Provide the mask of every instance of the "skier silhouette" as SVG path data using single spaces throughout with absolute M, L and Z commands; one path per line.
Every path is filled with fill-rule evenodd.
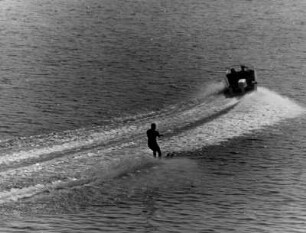
M 151 124 L 151 129 L 147 130 L 148 143 L 148 147 L 153 151 L 153 156 L 156 157 L 156 151 L 158 154 L 159 159 L 161 156 L 161 151 L 156 139 L 158 137 L 164 136 L 158 133 L 160 132 L 156 131 L 156 124 L 154 123 Z

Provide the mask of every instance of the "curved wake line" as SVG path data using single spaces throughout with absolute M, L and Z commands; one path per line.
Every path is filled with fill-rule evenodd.
M 198 103 L 187 106 L 172 107 L 150 118 L 135 120 L 132 125 L 119 125 L 115 128 L 110 130 L 97 129 L 96 131 L 85 131 L 81 133 L 77 132 L 69 137 L 58 140 L 53 145 L 49 143 L 50 135 L 42 139 L 48 146 L 9 153 L 0 157 L 0 163 L 3 169 L 0 173 L 0 177 L 3 181 L 1 187 L 0 198 L 2 203 L 33 196 L 58 186 L 69 187 L 88 179 L 90 183 L 97 179 L 111 178 L 145 166 L 156 161 L 151 158 L 151 151 L 147 150 L 145 132 L 151 121 L 155 121 L 158 125 L 161 133 L 164 133 L 166 137 L 159 143 L 164 151 L 175 151 L 179 152 L 196 150 L 209 145 L 215 145 L 235 137 L 250 133 L 275 124 L 287 119 L 294 118 L 306 112 L 305 110 L 293 101 L 265 88 L 260 88 L 256 91 L 239 99 L 227 99 L 220 95 L 212 96 L 212 102 L 202 100 Z M 18 188 L 14 188 L 13 184 L 18 184 Z M 37 143 L 30 141 L 29 143 Z
M 20 199 L 29 198 L 41 193 L 48 192 L 51 190 L 65 189 L 90 183 L 95 182 L 95 180 L 107 180 L 146 166 L 151 166 L 157 163 L 158 161 L 147 154 L 144 148 L 136 150 L 133 148 L 122 148 L 115 147 L 104 150 L 95 149 L 90 152 L 86 153 L 81 152 L 77 153 L 72 157 L 64 157 L 57 160 L 53 160 L 42 163 L 38 163 L 1 172 L 0 173 L 0 178 L 2 179 L 0 195 L 0 204 L 10 202 L 16 201 Z
M 38 185 L 23 188 L 19 189 L 18 188 L 14 188 L 8 191 L 0 192 L 0 204 L 7 203 L 7 202 L 16 201 L 22 198 L 30 197 L 45 190 L 45 186 L 41 184 L 36 184 Z
M 166 137 L 163 143 L 163 147 L 170 151 L 181 151 L 190 150 L 209 145 L 217 144 L 228 139 L 257 130 L 269 125 L 272 125 L 284 119 L 293 118 L 306 111 L 290 100 L 264 88 L 259 88 L 257 92 L 254 92 L 239 99 L 226 99 L 216 95 L 214 101 L 208 102 L 203 102 L 182 108 L 174 108 L 172 105 L 165 114 L 157 115 L 152 119 L 159 125 L 160 131 L 164 133 Z M 115 151 L 128 146 L 133 146 L 136 141 L 135 148 L 140 141 L 145 141 L 143 135 L 146 130 L 146 125 L 142 119 L 130 125 L 124 126 L 104 131 L 85 131 L 83 136 L 76 134 L 50 145 L 49 140 L 52 141 L 52 137 L 48 136 L 44 139 L 48 146 L 44 146 L 37 148 L 8 153 L 0 156 L 0 166 L 5 170 L 12 168 L 16 168 L 23 165 L 18 163 L 25 161 L 30 163 L 42 162 L 67 156 L 69 154 L 74 154 L 89 151 L 99 147 L 105 152 L 109 150 Z
M 220 144 L 222 142 L 238 136 L 244 135 L 263 128 L 269 126 L 276 124 L 283 120 L 293 118 L 305 113 L 305 109 L 300 106 L 289 99 L 281 96 L 274 92 L 264 88 L 259 88 L 258 91 L 245 96 L 241 99 L 238 105 L 226 114 L 219 117 L 203 125 L 199 125 L 194 129 L 187 130 L 178 135 L 172 137 L 164 145 L 168 150 L 176 152 L 183 151 L 187 151 L 199 149 L 205 146 Z
M 226 114 L 236 107 L 236 105 L 239 103 L 237 102 L 227 106 L 225 108 L 215 112 L 208 116 L 200 119 L 197 119 L 192 123 L 179 127 L 174 130 L 169 134 L 167 134 L 167 137 L 172 136 L 179 133 L 180 132 L 182 132 L 190 130 L 207 123 L 225 114 Z
M 7 191 L 4 191 L 0 192 L 0 204 L 17 201 L 17 200 L 31 197 L 40 193 L 47 191 L 52 187 L 54 187 L 60 184 L 63 181 L 57 180 L 59 181 L 55 181 L 49 184 L 34 184 L 36 185 L 20 188 L 13 188 Z
M 151 121 L 157 122 L 162 131 L 166 131 L 167 136 L 174 135 L 182 131 L 195 127 L 213 119 L 218 116 L 227 113 L 239 102 L 235 99 L 224 100 L 224 98 L 220 98 L 216 101 L 208 103 L 203 102 L 184 105 L 171 106 L 161 112 L 149 117 L 146 114 L 144 119 L 140 119 L 132 124 L 118 126 L 115 128 L 105 130 L 97 128 L 97 130 L 80 132 L 79 131 L 67 133 L 67 137 L 61 137 L 57 135 L 48 135 L 44 138 L 39 137 L 27 143 L 33 144 L 32 148 L 6 153 L 0 157 L 0 166 L 2 169 L 16 168 L 24 165 L 20 164 L 23 161 L 34 163 L 58 158 L 82 151 L 92 150 L 96 147 L 113 148 L 116 144 L 120 148 L 125 146 L 124 144 L 132 145 L 133 141 L 143 139 L 143 135 Z M 33 149 L 38 141 L 41 145 Z M 29 147 L 26 143 L 24 147 Z
M 29 159 L 36 159 L 45 156 L 49 157 L 49 159 L 58 157 L 63 156 L 68 153 L 72 151 L 72 153 L 78 152 L 80 150 L 92 149 L 96 146 L 100 146 L 104 145 L 106 147 L 116 142 L 116 139 L 121 141 L 128 138 L 128 132 L 139 133 L 144 130 L 143 125 L 142 127 L 138 127 L 134 125 L 130 125 L 119 128 L 101 132 L 95 132 L 89 135 L 85 138 L 80 137 L 70 141 L 71 142 L 63 142 L 59 144 L 50 146 L 20 151 L 6 154 L 0 157 L 0 165 L 4 165 L 6 166 L 11 163 L 18 162 Z M 48 141 L 48 138 L 44 139 Z

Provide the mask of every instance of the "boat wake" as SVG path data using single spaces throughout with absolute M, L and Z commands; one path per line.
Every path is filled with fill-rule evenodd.
M 142 115 L 128 119 L 117 120 L 113 123 L 108 125 L 50 134 L 7 140 L 0 143 L 1 152 L 0 161 L 0 176 L 2 180 L 0 188 L 0 201 L 2 205 L 39 194 L 45 195 L 76 186 L 113 178 L 132 171 L 159 163 L 159 161 L 153 159 L 146 145 L 145 132 L 152 122 L 157 123 L 160 132 L 166 136 L 159 142 L 164 152 L 177 152 L 182 153 L 196 150 L 213 145 L 255 132 L 289 119 L 297 117 L 305 112 L 305 109 L 292 101 L 276 93 L 264 88 L 258 88 L 258 90 L 241 98 L 226 98 L 213 92 L 199 95 L 191 101 L 171 106 L 159 112 Z

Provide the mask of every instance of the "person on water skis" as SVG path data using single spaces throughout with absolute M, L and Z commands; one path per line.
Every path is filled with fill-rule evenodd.
M 160 132 L 156 131 L 156 124 L 154 123 L 151 124 L 151 129 L 147 130 L 148 143 L 148 147 L 153 151 L 153 156 L 156 157 L 156 153 L 158 153 L 158 156 L 160 159 L 161 155 L 161 151 L 156 139 L 158 137 L 164 136 L 158 133 Z

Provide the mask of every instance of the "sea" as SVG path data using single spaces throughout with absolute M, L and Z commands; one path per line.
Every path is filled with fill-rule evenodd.
M 0 147 L 0 232 L 37 232 L 41 233 L 70 232 L 140 232 L 259 233 L 306 233 L 306 43 L 306 2 L 302 0 L 256 0 L 30 0 L 1 0 L 0 5 Z M 258 81 L 257 91 L 238 97 L 227 98 L 223 95 L 225 71 L 230 66 L 244 64 L 255 68 Z M 146 131 L 152 123 L 156 123 L 158 131 L 165 136 L 158 139 L 163 155 L 162 159 L 155 159 L 147 145 Z M 174 157 L 166 159 L 168 152 Z

